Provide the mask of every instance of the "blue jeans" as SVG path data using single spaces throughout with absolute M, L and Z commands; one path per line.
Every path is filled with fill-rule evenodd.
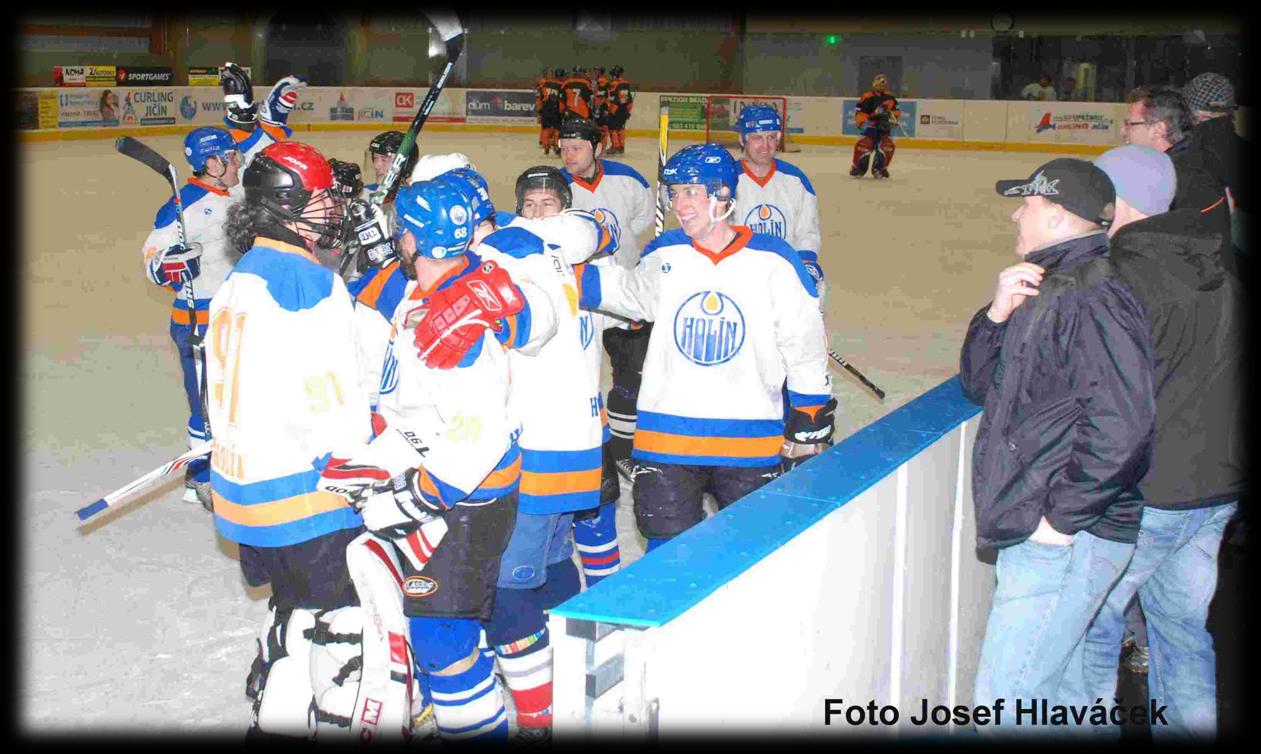
M 1076 533 L 1070 545 L 1051 545 L 1027 540 L 999 551 L 996 567 L 997 583 L 982 645 L 974 693 L 974 704 L 992 707 L 997 699 L 1005 699 L 1001 725 L 980 726 L 978 732 L 1064 734 L 1063 727 L 1031 726 L 1027 717 L 1016 726 L 1016 703 L 1019 698 L 1027 706 L 1035 700 L 1046 699 L 1050 705 L 1061 704 L 1090 705 L 1095 696 L 1088 696 L 1081 675 L 1083 639 L 1095 615 L 1128 563 L 1136 545 L 1105 540 L 1083 531 Z
M 1212 738 L 1216 730 L 1215 652 L 1206 625 L 1208 608 L 1216 587 L 1218 553 L 1226 525 L 1236 510 L 1237 502 L 1214 507 L 1181 511 L 1144 508 L 1135 554 L 1126 572 L 1108 596 L 1086 639 L 1086 674 L 1091 694 L 1109 700 L 1116 694 L 1117 666 L 1121 646 L 1126 605 L 1136 593 L 1146 618 L 1150 662 L 1148 674 L 1148 695 L 1166 708 L 1167 725 L 1152 725 L 1153 738 L 1187 736 Z M 1119 727 L 1107 731 L 1119 736 Z

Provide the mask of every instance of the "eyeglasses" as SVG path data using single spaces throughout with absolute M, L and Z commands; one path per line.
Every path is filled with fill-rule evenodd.
M 1152 120 L 1141 120 L 1139 121 L 1123 121 L 1123 126 L 1128 127 L 1135 127 L 1143 125 L 1153 125 L 1158 121 Z

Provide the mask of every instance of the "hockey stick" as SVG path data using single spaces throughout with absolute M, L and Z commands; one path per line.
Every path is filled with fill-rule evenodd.
M 211 441 L 206 441 L 187 451 L 172 461 L 149 472 L 87 506 L 76 510 L 77 517 L 83 521 L 108 508 L 133 499 L 173 473 L 183 468 L 196 459 L 209 454 L 211 450 Z
M 885 392 L 875 385 L 848 362 L 837 354 L 834 350 L 829 349 L 828 354 L 837 364 L 847 370 L 863 384 L 874 392 L 881 401 L 885 398 Z
M 446 83 L 448 77 L 462 52 L 464 41 L 464 31 L 457 16 L 451 11 L 427 11 L 426 15 L 446 44 L 447 59 L 441 74 L 428 91 L 401 144 L 391 163 L 390 168 L 370 198 L 371 202 L 380 206 L 391 198 L 401 183 L 403 168 L 421 130 Z
M 660 106 L 659 125 L 659 143 L 657 189 L 655 221 L 655 236 L 660 236 L 664 230 L 665 224 L 665 207 L 668 202 L 663 183 L 663 175 L 666 159 L 668 140 L 669 114 L 669 105 L 665 104 Z

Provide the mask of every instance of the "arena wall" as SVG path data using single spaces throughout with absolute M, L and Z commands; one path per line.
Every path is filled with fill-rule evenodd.
M 858 432 L 800 468 L 748 496 L 551 611 L 550 628 L 554 650 L 555 734 L 559 741 L 616 735 L 635 741 L 696 732 L 897 735 L 950 733 L 950 726 L 911 727 L 907 720 L 927 699 L 930 705 L 971 704 L 973 679 L 995 579 L 990 558 L 976 552 L 970 469 L 979 408 L 964 397 L 955 377 Z M 849 724 L 840 716 L 825 724 L 825 699 L 848 705 L 890 705 L 899 710 L 899 725 L 874 727 Z
M 1120 103 L 1094 103 L 916 99 L 902 99 L 903 123 L 892 134 L 906 148 L 965 149 L 1098 153 L 1121 143 L 1120 127 L 1126 106 Z M 222 95 L 217 87 L 78 87 L 18 89 L 16 99 L 19 140 L 49 140 L 181 132 L 195 125 L 220 125 L 223 114 Z M 379 130 L 407 127 L 427 89 L 411 87 L 307 87 L 289 121 L 294 130 Z M 531 90 L 446 88 L 430 116 L 426 128 L 445 130 L 537 133 Z M 802 144 L 847 145 L 859 138 L 852 119 L 856 97 L 787 97 L 790 139 Z M 658 108 L 663 100 L 671 103 L 671 139 L 698 140 L 704 139 L 704 94 L 640 92 L 626 130 L 631 137 L 655 137 Z M 1236 113 L 1236 127 L 1244 136 L 1245 111 Z M 266 96 L 266 87 L 256 87 L 256 100 Z

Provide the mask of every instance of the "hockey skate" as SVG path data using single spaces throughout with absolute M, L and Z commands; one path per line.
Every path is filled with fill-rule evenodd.
M 618 459 L 615 464 L 619 477 L 628 484 L 633 483 L 634 475 L 634 462 L 628 458 Z
M 883 168 L 880 168 L 873 170 L 874 177 L 881 178 L 889 178 L 890 175 L 887 169 Z
M 211 488 L 209 482 L 201 482 L 194 479 L 190 473 L 186 471 L 185 480 L 185 488 L 183 496 L 183 501 L 187 503 L 200 503 L 203 508 L 209 512 L 213 512 L 213 503 L 211 495 Z

